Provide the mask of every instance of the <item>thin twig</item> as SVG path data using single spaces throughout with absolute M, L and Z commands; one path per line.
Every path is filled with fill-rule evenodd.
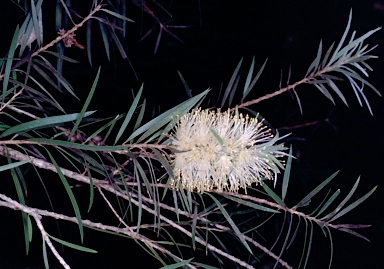
M 102 9 L 102 5 L 97 5 L 81 22 L 73 26 L 70 30 L 66 31 L 66 33 L 62 35 L 58 35 L 56 38 L 46 45 L 40 48 L 31 54 L 30 58 L 32 58 L 45 51 L 59 42 L 67 38 L 71 35 L 77 30 L 85 24 L 88 20 L 92 19 L 94 14 Z M 2 80 L 5 74 L 1 74 L 0 76 L 0 80 Z
M 15 201 L 3 194 L 0 194 L 0 199 L 1 199 L 6 202 L 0 202 L 0 206 L 4 206 L 22 211 L 33 217 L 42 235 L 44 241 L 48 246 L 51 250 L 54 255 L 60 263 L 66 269 L 70 269 L 70 267 L 60 255 L 57 251 L 55 247 L 53 245 L 48 234 L 45 230 L 43 225 L 41 221 L 41 215 L 38 213 L 32 208 L 23 205 Z
M 173 258 L 177 261 L 183 261 L 183 259 L 175 255 L 174 254 L 158 244 L 154 243 L 154 241 L 142 235 L 132 231 L 126 228 L 120 228 L 113 226 L 106 225 L 101 223 L 96 223 L 89 220 L 82 220 L 82 224 L 86 227 L 88 227 L 108 231 L 114 232 L 118 234 L 122 234 L 128 236 L 132 238 L 140 241 L 155 249 L 156 249 Z M 4 200 L 0 202 L 0 207 L 6 207 L 15 210 L 19 210 L 24 212 L 32 216 L 37 218 L 40 223 L 41 216 L 45 216 L 53 218 L 58 220 L 62 220 L 72 222 L 78 224 L 78 219 L 75 217 L 71 217 L 58 213 L 31 207 L 25 206 L 10 198 L 3 194 L 0 194 L 0 199 Z M 60 259 L 65 262 L 61 257 L 56 250 L 58 260 L 63 264 Z M 188 268 L 196 269 L 196 267 L 191 264 L 187 264 Z M 48 239 L 47 244 L 51 242 L 47 233 L 43 229 Z M 70 269 L 69 265 L 68 267 L 63 265 L 63 268 Z M 46 240 L 46 238 L 43 239 Z
M 100 187 L 98 185 L 97 188 L 99 192 L 108 206 L 119 221 L 122 224 L 128 229 L 132 232 L 133 232 L 133 231 L 129 225 L 122 219 L 113 207 L 109 201 L 105 196 Z

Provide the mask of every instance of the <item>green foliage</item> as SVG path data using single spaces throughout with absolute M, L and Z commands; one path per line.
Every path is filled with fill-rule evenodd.
M 273 138 L 262 138 L 260 144 L 242 146 L 246 149 L 260 146 L 258 159 L 262 157 L 273 171 L 284 171 L 283 176 L 276 179 L 274 188 L 265 179 L 260 187 L 252 186 L 239 192 L 219 191 L 214 187 L 208 192 L 198 193 L 170 183 L 181 172 L 175 171 L 175 154 L 183 154 L 193 149 L 179 149 L 169 141 L 181 117 L 192 110 L 204 106 L 204 100 L 210 91 L 206 90 L 194 96 L 182 74 L 177 72 L 189 99 L 146 121 L 146 99 L 142 98 L 145 88 L 143 83 L 127 107 L 127 112 L 112 118 L 89 118 L 96 111 L 88 111 L 102 73 L 100 66 L 80 112 L 68 114 L 55 96 L 59 92 L 77 98 L 76 92 L 63 73 L 63 61 L 73 64 L 78 61 L 65 55 L 67 46 L 82 47 L 75 39 L 76 30 L 86 28 L 86 53 L 91 66 L 94 25 L 98 25 L 104 49 L 109 61 L 113 57 L 112 50 L 116 48 L 122 59 L 130 63 L 124 45 L 128 23 L 134 22 L 127 15 L 127 4 L 140 7 L 159 28 L 154 51 L 158 50 L 163 32 L 181 42 L 147 6 L 138 1 L 90 1 L 88 13 L 79 20 L 75 5 L 69 1 L 56 1 L 56 28 L 66 30 L 44 46 L 42 23 L 44 9 L 43 0 L 24 2 L 27 8 L 26 16 L 21 28 L 17 27 L 2 65 L 0 77 L 4 82 L 0 107 L 0 154 L 6 163 L 0 167 L 0 172 L 6 176 L 9 171 L 17 193 L 0 193 L 0 206 L 21 211 L 26 249 L 28 253 L 34 227 L 31 218 L 35 221 L 43 239 L 43 264 L 48 268 L 47 246 L 65 268 L 70 268 L 49 239 L 73 249 L 93 253 L 98 251 L 54 237 L 46 232 L 41 218 L 55 218 L 61 221 L 75 223 L 78 227 L 82 244 L 87 228 L 133 240 L 166 268 L 215 268 L 229 261 L 237 267 L 253 268 L 254 264 L 263 265 L 265 255 L 284 268 L 291 268 L 283 253 L 296 241 L 297 232 L 304 234 L 303 249 L 300 264 L 303 268 L 307 266 L 315 239 L 313 235 L 315 229 L 320 229 L 330 241 L 331 250 L 330 267 L 332 262 L 333 246 L 331 231 L 338 230 L 369 240 L 354 230 L 368 225 L 334 223 L 361 204 L 375 191 L 376 187 L 352 203 L 350 201 L 358 186 L 359 178 L 342 202 L 336 201 L 342 191 L 329 192 L 320 199 L 326 186 L 335 178 L 338 172 L 330 176 L 291 207 L 289 200 L 297 198 L 293 192 L 290 172 L 292 168 L 292 145 L 287 154 L 279 143 L 287 137 L 281 137 L 261 118 L 260 123 Z M 364 102 L 372 115 L 372 110 L 364 91 L 366 85 L 380 96 L 380 92 L 362 76 L 368 76 L 366 69 L 372 70 L 366 61 L 377 57 L 369 54 L 373 48 L 363 44 L 379 27 L 357 38 L 355 32 L 347 40 L 352 18 L 351 12 L 346 29 L 336 48 L 332 45 L 324 55 L 321 41 L 316 56 L 303 79 L 262 97 L 245 102 L 265 68 L 267 59 L 256 73 L 254 58 L 240 90 L 242 59 L 237 65 L 221 98 L 221 108 L 228 106 L 229 111 L 239 114 L 240 108 L 252 113 L 250 106 L 292 90 L 301 106 L 296 90 L 300 84 L 311 84 L 335 104 L 330 89 L 347 105 L 347 99 L 336 83 L 343 77 L 347 79 L 360 105 Z M 69 197 L 69 201 L 60 201 L 73 209 L 74 217 L 61 214 L 48 205 L 44 208 L 32 208 L 26 198 L 27 189 L 24 176 L 31 176 L 26 169 L 32 167 L 37 171 L 46 170 L 56 173 L 61 182 L 60 190 Z M 94 202 L 96 196 L 104 200 L 115 225 L 108 225 L 99 220 L 86 220 L 87 212 L 99 210 Z M 256 242 L 260 230 L 267 228 L 270 221 L 276 221 L 280 230 L 274 242 Z M 78 185 L 90 185 L 80 190 L 89 196 L 86 213 L 82 211 L 83 206 L 73 190 Z M 223 148 L 228 139 L 211 128 L 210 133 Z M 208 253 L 211 264 L 200 263 L 195 252 Z M 242 134 L 246 126 L 232 130 L 228 136 Z M 322 200 L 311 213 L 307 212 L 317 199 Z M 163 11 L 168 11 L 156 1 L 149 1 Z M 238 91 L 242 99 L 234 106 Z M 231 155 L 238 157 L 236 153 L 226 152 L 225 159 Z M 226 171 L 223 176 L 229 177 L 232 171 Z M 277 155 L 267 153 L 266 147 Z M 236 163 L 239 159 L 233 158 L 231 162 Z M 35 40 L 38 46 L 30 46 Z

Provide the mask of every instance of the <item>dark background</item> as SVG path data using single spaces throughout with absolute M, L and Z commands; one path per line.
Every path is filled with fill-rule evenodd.
M 304 1 L 173 1 L 170 10 L 173 16 L 168 25 L 187 25 L 192 27 L 181 29 L 171 29 L 184 43 L 180 43 L 164 32 L 156 55 L 154 52 L 158 29 L 154 28 L 153 33 L 143 40 L 139 41 L 154 24 L 149 18 L 141 18 L 140 8 L 132 6 L 127 15 L 137 22 L 129 25 L 125 47 L 138 79 L 127 62 L 119 59 L 118 51 L 111 62 L 107 62 L 101 39 L 94 49 L 93 69 L 89 65 L 86 53 L 76 48 L 66 51 L 66 55 L 79 59 L 81 63 L 76 65 L 70 64 L 64 66 L 64 75 L 73 85 L 80 98 L 85 100 L 99 65 L 102 67 L 101 79 L 90 109 L 97 109 L 99 117 L 120 114 L 128 110 L 132 99 L 131 89 L 137 92 L 140 84 L 144 82 L 144 95 L 148 101 L 148 110 L 165 111 L 187 98 L 184 88 L 177 74 L 177 69 L 181 72 L 195 95 L 210 87 L 213 89 L 208 97 L 211 106 L 215 106 L 220 88 L 225 87 L 239 60 L 244 57 L 242 74 L 244 78 L 254 55 L 257 70 L 268 57 L 268 63 L 259 81 L 246 100 L 278 90 L 281 73 L 284 87 L 290 65 L 292 72 L 290 82 L 294 83 L 303 77 L 309 65 L 315 57 L 320 39 L 325 49 L 341 38 L 347 23 L 349 12 L 353 10 L 352 30 L 356 30 L 358 36 L 384 24 L 384 1 Z M 339 86 L 345 94 L 350 107 L 346 107 L 335 95 L 336 107 L 313 87 L 306 85 L 297 87 L 303 109 L 301 116 L 296 100 L 288 93 L 263 102 L 250 108 L 259 112 L 276 128 L 281 129 L 281 134 L 292 133 L 287 142 L 292 143 L 296 159 L 293 163 L 289 200 L 293 204 L 335 171 L 341 170 L 330 186 L 332 190 L 341 189 L 341 196 L 345 197 L 357 178 L 361 175 L 361 183 L 353 199 L 359 198 L 378 184 L 378 189 L 368 200 L 338 221 L 348 223 L 372 224 L 372 227 L 360 231 L 371 243 L 341 232 L 333 231 L 334 251 L 333 268 L 384 268 L 383 166 L 384 134 L 383 122 L 384 110 L 384 100 L 368 89 L 367 93 L 374 115 L 370 115 L 366 107 L 360 107 L 348 83 L 341 82 Z M 87 230 L 85 243 L 101 252 L 96 256 L 65 250 L 64 258 L 75 268 L 153 268 L 161 265 L 149 265 L 149 256 L 143 251 L 122 239 L 98 234 Z M 42 267 L 41 245 L 36 230 L 29 257 L 25 258 L 20 215 L 7 209 L 0 209 L 0 219 L 2 226 L 0 233 L 0 268 L 38 268 Z M 0 10 L 1 55 L 6 55 L 16 24 L 22 21 L 21 13 L 15 5 L 7 1 Z M 368 79 L 383 94 L 384 47 L 383 30 L 366 40 L 371 45 L 380 44 L 372 53 L 380 58 L 368 61 L 374 70 Z M 325 268 L 329 258 L 329 241 L 320 233 L 316 234 L 308 268 Z M 55 36 L 53 2 L 45 1 L 42 8 L 53 9 L 44 19 L 45 43 Z M 62 102 L 68 111 L 78 111 L 83 104 L 63 95 Z M 286 254 L 285 259 L 295 265 L 301 254 L 299 246 Z M 77 237 L 77 227 L 73 225 L 63 232 L 63 238 Z M 85 31 L 81 28 L 77 33 L 78 42 L 85 44 Z M 306 127 L 293 129 L 289 127 L 312 122 L 316 122 Z M 132 260 L 140 259 L 140 265 L 134 267 Z M 38 197 L 30 202 L 37 205 L 41 202 Z M 51 257 L 52 268 L 60 268 Z M 92 219 L 98 212 L 86 216 Z M 62 213 L 63 205 L 56 204 Z M 84 197 L 85 205 L 89 197 Z

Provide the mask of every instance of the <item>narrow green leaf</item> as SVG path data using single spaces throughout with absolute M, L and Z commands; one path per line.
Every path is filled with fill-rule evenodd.
M 76 130 L 77 130 L 80 123 L 84 116 L 85 118 L 86 116 L 86 111 L 91 101 L 93 96 L 99 79 L 101 67 L 99 67 L 97 74 L 93 83 L 91 89 L 83 106 L 79 114 L 73 127 L 69 136 L 69 139 L 73 136 Z
M 175 117 L 184 115 L 188 111 L 201 99 L 210 91 L 208 89 L 200 94 L 193 97 L 189 99 L 169 110 L 163 113 L 154 119 L 142 126 L 132 133 L 130 137 L 126 140 L 129 142 L 139 135 L 143 134 L 142 135 L 137 142 L 141 141 L 148 137 L 157 131 L 162 127 L 172 121 Z
M 220 210 L 223 215 L 226 219 L 232 228 L 235 234 L 243 244 L 246 249 L 251 253 L 252 253 L 252 251 L 249 246 L 245 240 L 244 236 L 240 231 L 236 225 L 233 221 L 228 213 L 221 203 L 212 195 L 210 193 L 206 193 L 216 204 Z
M 192 263 L 192 264 L 200 267 L 206 269 L 218 269 L 220 268 L 216 267 L 209 265 L 201 263 L 195 262 Z
M 85 165 L 88 177 L 90 182 L 89 186 L 90 190 L 90 195 L 89 204 L 87 212 L 90 212 L 91 209 L 93 204 L 94 198 L 94 189 L 93 182 L 89 165 L 88 161 L 84 160 Z
M 352 10 L 351 8 L 348 21 L 347 26 L 340 41 L 331 58 L 327 66 L 329 66 L 337 59 L 336 55 L 338 54 L 340 49 L 343 44 L 346 37 L 349 31 L 351 23 L 352 17 Z
M 190 192 L 187 190 L 185 190 L 181 188 L 178 189 L 180 190 L 176 193 L 178 194 L 180 198 L 181 204 L 183 206 L 183 210 L 189 212 L 187 213 L 192 213 L 192 208 L 190 203 L 189 203 L 187 195 L 185 195 L 185 192 Z
M 287 246 L 289 243 L 289 238 L 291 234 L 292 224 L 294 222 L 290 221 L 289 220 L 289 224 L 285 239 L 282 248 L 281 246 L 281 250 L 278 257 L 280 259 L 282 256 L 287 247 Z M 276 267 L 278 264 L 278 260 L 276 260 L 275 265 Z
M 328 98 L 335 106 L 335 102 L 333 98 L 329 92 L 324 85 L 325 84 L 315 84 L 313 85 L 317 87 L 315 88 L 318 88 L 321 93 L 324 94 L 326 98 Z
M 309 67 L 305 75 L 306 78 L 311 72 L 314 73 L 318 70 L 319 65 L 322 53 L 322 40 L 320 40 L 320 42 L 316 58 L 314 60 Z
M 331 53 L 335 43 L 333 42 L 332 44 L 327 51 L 323 59 L 322 63 L 321 68 L 324 68 L 328 60 L 330 53 Z
M 48 234 L 49 237 L 55 241 L 63 245 L 73 249 L 89 253 L 98 253 L 97 251 L 92 249 L 77 245 L 60 239 Z
M 196 229 L 197 221 L 198 209 L 197 204 L 195 204 L 193 216 L 192 225 L 192 247 L 195 252 L 196 248 L 196 243 L 195 245 L 196 237 Z
M 44 237 L 42 241 L 42 246 L 43 258 L 45 269 L 49 269 L 49 265 L 47 253 L 45 242 Z
M 58 58 L 59 59 L 61 59 L 71 63 L 80 63 L 80 62 L 74 59 L 68 57 L 59 53 L 47 50 L 46 50 L 42 52 L 50 54 Z
M 138 199 L 139 207 L 138 205 L 137 222 L 137 234 L 139 234 L 140 227 L 141 223 L 142 213 L 142 202 L 141 185 L 140 178 L 138 168 L 137 168 L 139 164 L 137 161 L 138 160 L 133 159 L 134 163 L 134 176 L 136 179 L 138 186 L 137 191 Z
M 7 90 L 8 86 L 9 78 L 10 78 L 11 70 L 14 54 L 16 49 L 19 32 L 19 26 L 17 26 L 14 34 L 12 39 L 10 48 L 8 52 L 5 70 L 4 72 L 3 83 L 2 102 L 4 102 L 5 94 Z
M 86 24 L 86 47 L 88 60 L 91 67 L 92 67 L 92 52 L 91 47 L 92 41 L 91 43 L 92 31 L 92 20 L 88 20 Z
M 268 57 L 264 62 L 262 66 L 259 70 L 257 74 L 247 89 L 243 94 L 242 100 L 241 103 L 244 99 L 252 89 L 258 80 L 262 73 L 265 67 L 268 60 Z
M 323 218 L 330 219 L 338 213 L 350 199 L 356 190 L 358 186 L 360 181 L 360 177 L 359 177 L 354 184 L 352 188 L 348 194 L 341 202 L 336 208 L 335 210 Z
M 283 180 L 282 185 L 282 201 L 284 201 L 286 196 L 289 183 L 291 166 L 293 156 L 292 155 L 292 146 L 291 144 L 290 149 L 288 154 L 287 163 L 284 172 Z
M 379 96 L 381 96 L 381 94 L 373 85 L 363 78 L 356 72 L 350 68 L 346 66 L 341 66 L 341 68 L 339 69 L 335 69 L 335 71 L 338 71 L 344 74 L 347 78 L 351 77 L 356 79 L 363 83 L 363 84 L 368 86 L 370 88 Z M 361 91 L 362 93 L 362 88 Z M 341 71 L 342 70 L 344 71 Z
M 281 198 L 274 192 L 272 191 L 265 182 L 262 182 L 261 185 L 267 193 L 275 202 L 281 206 L 285 206 L 285 204 Z
M 27 90 L 34 94 L 38 97 L 40 97 L 50 104 L 52 104 L 52 106 L 57 108 L 60 111 L 64 113 L 65 113 L 64 109 L 63 109 L 53 96 L 33 77 L 31 76 L 28 77 L 33 81 L 43 90 L 46 95 L 43 94 L 27 85 L 14 80 L 11 80 L 13 84 L 18 85 L 24 88 L 29 89 Z M 45 98 L 48 96 L 50 98 Z
M 83 242 L 84 236 L 84 234 L 82 220 L 79 208 L 77 202 L 69 185 L 66 179 L 57 163 L 49 151 L 46 149 L 51 161 L 55 168 L 69 197 L 76 216 L 78 223 L 79 230 L 80 232 L 81 242 Z
M 124 59 L 128 59 L 128 57 L 125 51 L 123 46 L 120 41 L 115 32 L 112 28 L 109 28 L 110 32 L 110 35 L 112 38 L 120 53 L 122 58 Z
M 13 163 L 8 163 L 10 164 L 0 166 L 0 172 L 11 169 L 15 168 L 22 165 L 26 163 L 28 163 L 31 161 L 29 160 L 23 160 L 25 161 L 21 161 Z
M 60 87 L 60 85 L 56 82 L 43 70 L 37 65 L 33 63 L 32 62 L 31 67 L 37 71 L 40 76 L 46 80 L 49 84 L 60 92 L 63 92 Z M 40 82 L 41 87 L 39 88 L 42 88 L 43 87 L 41 83 Z
M 177 249 L 178 253 L 182 258 L 182 252 L 180 248 L 181 247 L 185 247 L 189 248 L 191 246 L 188 244 L 177 243 L 177 242 L 173 237 L 170 232 L 163 228 L 161 228 L 161 232 L 166 234 L 171 240 L 171 242 L 167 241 L 157 241 L 158 244 L 166 244 L 171 246 L 175 246 Z
M 328 84 L 331 88 L 339 97 L 348 108 L 348 104 L 344 96 L 340 90 L 332 80 L 328 79 L 327 80 Z
M 143 182 L 140 183 L 140 185 L 143 183 L 144 183 L 145 186 L 148 192 L 148 194 L 150 198 L 154 198 L 154 193 L 152 189 L 148 178 L 147 175 L 139 162 L 135 159 L 133 159 L 134 164 L 137 169 L 139 173 Z M 137 177 L 139 183 L 140 177 L 139 176 L 138 179 Z M 145 158 L 141 158 L 145 161 L 146 161 Z M 150 167 L 149 163 L 147 161 L 148 166 Z
M 16 190 L 19 202 L 23 205 L 25 205 L 25 200 L 22 188 L 20 182 L 19 178 L 18 178 L 14 168 L 9 168 L 10 170 L 14 185 L 15 185 Z M 30 242 L 29 238 L 30 238 L 28 223 L 28 215 L 24 212 L 22 211 L 21 213 L 23 225 L 24 237 L 25 245 L 26 249 L 26 253 L 28 256 Z M 6 148 L 7 160 L 10 165 L 12 161 L 10 157 L 7 149 Z
M 35 7 L 34 2 L 35 1 L 31 0 L 31 10 L 33 26 L 35 33 L 36 40 L 39 46 L 41 46 L 43 42 L 42 37 L 43 39 L 42 19 L 41 15 L 42 13 L 41 8 L 42 0 L 39 0 L 39 1 Z
M 100 9 L 100 10 L 105 12 L 117 18 L 130 22 L 134 22 L 134 21 L 128 18 L 117 13 L 110 10 L 104 9 Z
M 233 91 L 237 89 L 233 88 L 234 83 L 238 75 L 239 71 L 240 68 L 243 60 L 243 57 L 239 62 L 233 73 L 231 78 L 224 93 L 223 99 L 222 100 L 221 107 L 223 107 L 225 102 L 229 95 L 231 91 Z
M 36 59 L 34 59 L 34 62 L 39 64 L 51 72 L 52 74 L 65 89 L 74 97 L 78 100 L 80 99 L 76 96 L 76 95 L 72 86 L 71 85 L 53 65 L 46 59 L 40 55 L 39 56 L 43 61 L 43 62 Z
M 110 60 L 110 50 L 108 37 L 107 30 L 105 24 L 100 21 L 99 20 L 99 25 L 102 36 L 102 38 L 105 50 L 108 60 L 109 62 Z
M 307 214 L 307 215 L 311 216 L 315 214 L 324 204 L 327 200 L 330 193 L 331 193 L 331 189 L 330 188 L 325 196 L 323 194 L 322 199 L 322 200 L 318 205 L 311 213 Z M 325 233 L 324 230 L 323 233 Z M 320 226 L 321 228 L 321 225 Z
M 301 217 L 298 217 L 298 222 L 296 228 L 291 237 L 291 241 L 288 243 L 287 248 L 288 249 L 295 240 L 300 226 L 301 221 Z M 293 217 L 295 216 L 292 216 L 292 220 L 290 221 L 293 221 Z
M 79 113 L 75 113 L 71 114 L 58 116 L 53 116 L 45 118 L 34 120 L 17 125 L 10 128 L 1 134 L 1 136 L 6 136 L 17 133 L 25 132 L 31 130 L 36 130 L 42 128 L 61 125 L 66 122 L 73 121 L 77 119 L 79 115 Z M 96 111 L 89 111 L 91 112 L 86 112 L 84 113 L 84 117 L 86 117 L 94 113 Z
M 222 138 L 221 138 L 219 134 L 217 134 L 217 133 L 214 129 L 210 128 L 210 130 L 213 135 L 222 147 L 223 145 L 224 147 L 224 142 Z
M 267 212 L 276 213 L 280 213 L 280 211 L 263 206 L 260 205 L 255 203 L 238 198 L 230 196 L 224 195 L 222 195 L 228 199 L 232 200 L 240 204 L 244 205 L 248 207 L 254 208 L 254 209 L 263 211 Z
M 177 218 L 178 222 L 180 221 L 179 214 L 178 203 L 176 189 L 172 189 L 173 199 L 175 211 Z M 171 178 L 168 179 L 168 180 L 169 181 Z
M 330 241 L 330 259 L 328 269 L 332 269 L 331 268 L 333 257 L 334 249 L 333 244 L 332 235 L 329 229 L 330 228 L 326 226 L 325 229 L 327 230 L 329 239 Z
M 32 223 L 29 215 L 27 215 L 27 218 L 28 236 L 29 234 L 28 239 L 30 243 L 32 241 L 33 231 Z
M 315 217 L 317 217 L 321 215 L 332 203 L 338 196 L 340 193 L 340 189 L 338 189 L 324 204 Z
M 356 236 L 368 242 L 372 242 L 369 239 L 362 235 L 350 229 L 345 228 L 341 228 L 337 230 L 341 231 L 346 232 Z
M 18 44 L 20 44 L 19 57 L 21 57 L 24 51 L 27 46 L 31 46 L 32 37 L 33 25 L 32 21 L 31 14 L 29 11 L 28 13 L 21 27 L 20 27 L 18 39 Z
M 164 266 L 159 269 L 174 269 L 182 267 L 190 263 L 190 260 L 191 262 L 193 258 L 189 258 L 191 259 L 181 261 L 181 262 L 176 263 L 169 265 Z
M 192 98 L 192 94 L 190 89 L 184 78 L 180 72 L 181 71 L 177 70 L 179 76 L 182 82 L 187 94 L 188 98 Z
M 160 162 L 163 167 L 167 172 L 170 176 L 173 176 L 173 169 L 171 165 L 169 160 L 172 158 L 165 152 L 161 152 L 158 150 L 154 148 L 152 149 L 156 156 L 158 161 Z M 164 153 L 164 157 L 163 155 Z
M 229 106 L 231 106 L 236 90 L 238 86 L 238 84 L 240 80 L 240 76 L 241 75 L 237 76 L 233 86 L 232 88 L 234 89 L 230 92 L 228 103 L 229 103 Z
M 253 56 L 250 68 L 249 69 L 244 86 L 243 93 L 243 99 L 245 94 L 246 95 L 249 91 L 248 92 L 250 84 L 252 79 L 254 67 L 255 61 L 255 56 Z
M 347 213 L 359 205 L 364 201 L 370 196 L 371 196 L 374 191 L 376 190 L 377 186 L 376 186 L 369 192 L 356 201 L 350 205 L 348 206 L 333 217 L 328 221 L 331 222 L 339 218 Z
M 303 247 L 300 260 L 298 268 L 301 268 L 305 253 L 306 246 L 307 242 L 308 234 L 308 223 L 306 218 L 303 218 L 305 222 L 305 231 L 304 238 Z
M 126 129 L 136 109 L 142 93 L 143 89 L 143 84 L 142 84 L 139 90 L 139 91 L 134 99 L 126 116 L 116 136 L 114 143 L 115 146 L 117 142 L 120 138 Z
M 145 98 L 142 104 L 137 118 L 134 126 L 133 131 L 136 131 L 139 127 L 141 125 L 142 119 L 143 119 L 146 106 L 146 100 Z M 125 144 L 127 142 L 126 140 Z
M 63 146 L 64 147 L 77 149 L 95 151 L 103 151 L 105 152 L 110 151 L 123 150 L 128 148 L 128 146 L 127 145 L 121 146 L 98 146 L 82 144 L 70 142 L 59 140 L 48 139 L 42 138 L 32 138 L 25 141 L 47 145 Z
M 380 27 L 377 28 L 368 32 L 362 36 L 351 42 L 342 49 L 335 57 L 335 59 L 339 59 L 337 58 L 341 57 L 351 50 L 355 50 L 359 44 L 360 44 L 366 39 L 374 33 L 380 30 L 382 28 Z
M 104 136 L 103 141 L 104 142 L 108 139 L 109 135 L 111 132 L 116 122 L 120 120 L 125 115 L 118 115 L 115 117 L 106 124 L 98 129 L 93 134 L 89 136 L 85 142 L 86 143 L 92 139 L 95 136 L 101 133 L 101 132 L 109 127 L 108 131 L 107 132 Z
M 313 224 L 314 223 L 310 222 L 310 233 L 308 245 L 307 249 L 307 253 L 305 261 L 304 266 L 303 268 L 305 269 L 307 265 L 307 261 L 308 262 L 311 249 L 312 245 L 313 233 Z
M 306 196 L 293 208 L 298 208 L 309 202 L 313 196 L 314 196 L 324 188 L 339 172 L 340 171 L 337 171 L 325 180 L 320 184 Z

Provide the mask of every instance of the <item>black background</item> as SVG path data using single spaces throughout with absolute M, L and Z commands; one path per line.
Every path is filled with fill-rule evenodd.
M 384 1 L 314 1 L 174 1 L 170 8 L 173 18 L 168 25 L 188 25 L 192 27 L 183 29 L 171 29 L 185 42 L 183 44 L 164 33 L 156 55 L 154 51 L 158 29 L 139 43 L 140 38 L 153 26 L 150 19 L 142 20 L 140 10 L 132 6 L 127 15 L 137 23 L 128 25 L 126 50 L 137 75 L 137 80 L 130 66 L 126 61 L 119 60 L 116 52 L 116 59 L 108 63 L 100 39 L 94 47 L 93 69 L 89 65 L 85 51 L 74 48 L 65 53 L 80 60 L 80 65 L 68 64 L 64 66 L 64 75 L 73 85 L 81 100 L 85 100 L 99 65 L 102 69 L 100 82 L 90 109 L 98 109 L 98 116 L 112 116 L 127 111 L 132 100 L 131 89 L 137 91 L 140 84 L 144 82 L 144 94 L 148 101 L 148 108 L 163 111 L 186 99 L 186 93 L 176 71 L 181 72 L 195 95 L 210 87 L 213 89 L 208 97 L 215 106 L 220 87 L 225 87 L 240 58 L 244 57 L 242 74 L 244 78 L 253 56 L 258 69 L 268 57 L 268 63 L 259 81 L 247 100 L 278 90 L 281 73 L 284 86 L 291 65 L 291 83 L 301 80 L 315 56 L 321 39 L 325 48 L 340 39 L 348 21 L 349 11 L 353 10 L 352 30 L 356 30 L 358 36 L 384 24 Z M 360 175 L 361 181 L 355 199 L 361 196 L 378 184 L 378 189 L 368 200 L 339 221 L 347 223 L 372 224 L 372 227 L 359 231 L 373 242 L 369 243 L 351 235 L 334 231 L 334 268 L 384 268 L 383 153 L 384 148 L 383 137 L 384 100 L 368 89 L 367 93 L 374 115 L 370 115 L 366 107 L 360 107 L 348 83 L 341 82 L 340 87 L 345 93 L 349 104 L 348 108 L 335 96 L 335 106 L 313 87 L 306 85 L 297 87 L 303 109 L 301 116 L 296 100 L 288 93 L 263 102 L 250 108 L 259 112 L 276 128 L 281 129 L 281 134 L 292 133 L 287 141 L 293 144 L 295 157 L 288 200 L 293 204 L 333 172 L 341 170 L 331 185 L 332 190 L 341 189 L 341 197 L 345 196 Z M 160 264 L 151 265 L 149 256 L 133 244 L 119 238 L 101 235 L 87 229 L 85 244 L 100 251 L 98 255 L 83 254 L 65 249 L 64 258 L 75 268 L 157 268 Z M 38 268 L 42 267 L 41 244 L 36 228 L 29 256 L 25 258 L 20 213 L 0 208 L 0 268 Z M 21 12 L 9 1 L 0 10 L 1 55 L 5 55 L 16 25 L 22 21 Z M 372 53 L 380 57 L 369 61 L 374 70 L 368 79 L 383 94 L 384 47 L 383 30 L 366 40 L 371 45 L 380 44 Z M 308 268 L 326 268 L 329 257 L 329 243 L 320 232 L 316 234 Z M 47 0 L 42 7 L 53 11 L 44 16 L 45 44 L 54 34 L 54 5 Z M 63 95 L 62 99 L 67 111 L 78 111 L 83 104 Z M 299 247 L 289 252 L 285 258 L 294 265 L 299 260 L 301 252 Z M 73 225 L 63 231 L 63 238 L 78 238 L 77 226 Z M 71 209 L 61 205 L 58 201 L 67 201 L 64 194 L 57 194 L 57 205 L 61 212 L 71 214 Z M 44 204 L 45 199 L 30 194 L 30 206 Z M 77 33 L 78 42 L 85 44 L 85 31 L 81 28 Z M 310 126 L 294 129 L 284 128 L 316 121 Z M 88 198 L 78 193 L 79 200 L 83 199 L 86 207 Z M 97 216 L 96 210 L 87 216 L 91 219 Z M 12 193 L 12 188 L 4 187 L 4 193 Z M 52 268 L 60 268 L 51 257 Z M 55 224 L 51 223 L 51 229 L 55 230 Z M 48 177 L 55 175 L 42 173 Z

